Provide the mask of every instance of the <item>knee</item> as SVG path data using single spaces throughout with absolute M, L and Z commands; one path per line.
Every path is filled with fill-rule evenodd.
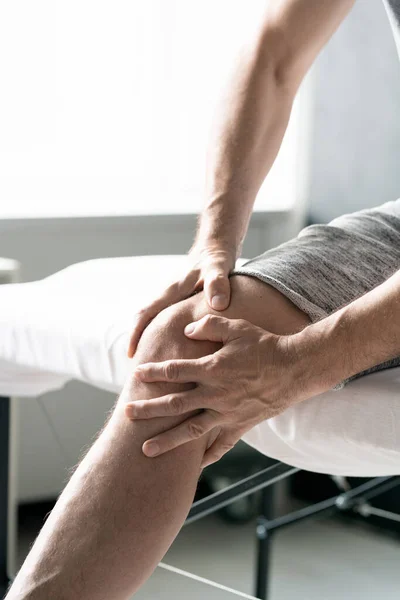
M 158 314 L 145 330 L 139 343 L 136 355 L 137 362 L 159 361 L 176 358 L 196 358 L 216 351 L 221 346 L 213 342 L 190 340 L 184 333 L 184 329 L 188 323 L 199 319 L 209 311 L 203 294 L 199 294 L 169 307 Z

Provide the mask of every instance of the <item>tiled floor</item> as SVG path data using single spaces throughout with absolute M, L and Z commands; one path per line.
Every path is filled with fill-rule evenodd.
M 308 599 L 333 600 L 338 598 L 372 600 L 380 597 L 391 600 L 400 598 L 400 540 L 389 539 L 383 535 L 374 533 L 358 526 L 326 519 L 307 523 L 303 522 L 277 533 L 273 545 L 271 572 L 270 600 Z M 235 527 L 222 523 L 214 517 L 207 520 L 207 527 L 199 522 L 183 530 L 165 558 L 166 562 L 220 582 L 247 593 L 252 593 L 255 548 L 254 537 L 254 525 Z
M 346 600 L 375 600 L 380 597 L 389 600 L 397 600 L 400 596 L 400 539 L 391 538 L 378 531 L 368 529 L 361 525 L 329 519 L 322 519 L 308 523 L 303 522 L 277 533 L 273 543 L 271 571 L 270 600 L 336 600 L 340 598 Z M 243 525 L 229 525 L 214 515 L 184 528 L 165 557 L 164 562 L 213 580 L 247 593 L 253 593 L 253 584 L 255 549 L 254 522 Z M 35 535 L 34 527 L 25 526 L 20 533 L 20 561 L 22 561 Z M 178 595 L 171 589 L 165 599 L 178 600 Z M 206 600 L 212 600 L 211 594 Z

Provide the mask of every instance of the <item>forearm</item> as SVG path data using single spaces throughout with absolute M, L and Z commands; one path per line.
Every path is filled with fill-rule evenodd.
M 400 355 L 400 271 L 397 271 L 392 277 L 369 292 L 323 320 L 311 325 L 293 337 L 298 357 L 298 375 L 301 379 L 305 398 L 330 389 L 342 381 L 363 371 Z
M 256 196 L 278 153 L 288 122 L 294 97 L 301 82 L 316 57 L 352 7 L 354 0 L 275 0 L 268 4 L 258 30 L 243 51 L 225 92 L 222 97 L 210 140 L 207 161 L 205 204 L 195 243 L 224 246 L 234 250 L 239 256 Z
M 243 50 L 235 70 L 221 99 L 213 127 L 208 151 L 205 196 L 206 200 L 197 235 L 196 241 L 206 241 L 211 244 L 218 243 L 233 249 L 239 255 L 258 190 L 277 156 L 289 119 L 294 93 L 288 90 L 279 79 L 279 63 L 282 52 L 280 37 L 271 30 L 259 35 Z

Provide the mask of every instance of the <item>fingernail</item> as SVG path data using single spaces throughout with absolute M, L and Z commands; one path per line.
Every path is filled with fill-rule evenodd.
M 212 307 L 216 310 L 222 309 L 226 307 L 227 296 L 224 294 L 217 294 L 212 298 L 211 303 Z
M 147 456 L 152 457 L 158 454 L 160 449 L 158 443 L 156 442 L 150 442 L 144 446 L 144 451 Z
M 191 323 L 187 325 L 184 330 L 185 334 L 189 334 L 193 332 L 195 328 L 195 324 L 193 323 Z

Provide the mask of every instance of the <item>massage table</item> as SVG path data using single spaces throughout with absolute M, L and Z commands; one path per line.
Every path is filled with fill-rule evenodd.
M 8 283 L 0 286 L 0 435 L 1 451 L 0 482 L 9 492 L 3 492 L 0 502 L 3 524 L 0 530 L 0 578 L 10 574 L 10 538 L 16 534 L 12 513 L 8 514 L 8 530 L 4 524 L 7 499 L 14 484 L 13 433 L 18 396 L 39 396 L 47 392 L 60 389 L 72 379 L 119 394 L 131 366 L 126 353 L 135 313 L 188 268 L 187 256 L 139 256 L 91 260 L 73 265 L 42 280 L 28 283 Z M 333 508 L 342 509 L 361 506 L 367 511 L 366 500 L 399 483 L 400 467 L 400 367 L 372 374 L 354 381 L 339 391 L 330 391 L 291 407 L 282 414 L 261 423 L 243 436 L 243 441 L 274 461 L 271 466 L 194 504 L 186 522 L 192 521 L 257 491 L 262 490 L 261 514 L 257 522 L 258 551 L 256 597 L 266 599 L 268 543 L 271 532 L 298 520 Z M 327 474 L 336 478 L 337 483 L 350 476 L 374 478 L 351 491 L 344 486 L 340 494 L 331 500 L 275 520 L 270 513 L 271 485 L 301 469 Z M 12 271 L 12 263 L 3 263 L 3 272 Z

